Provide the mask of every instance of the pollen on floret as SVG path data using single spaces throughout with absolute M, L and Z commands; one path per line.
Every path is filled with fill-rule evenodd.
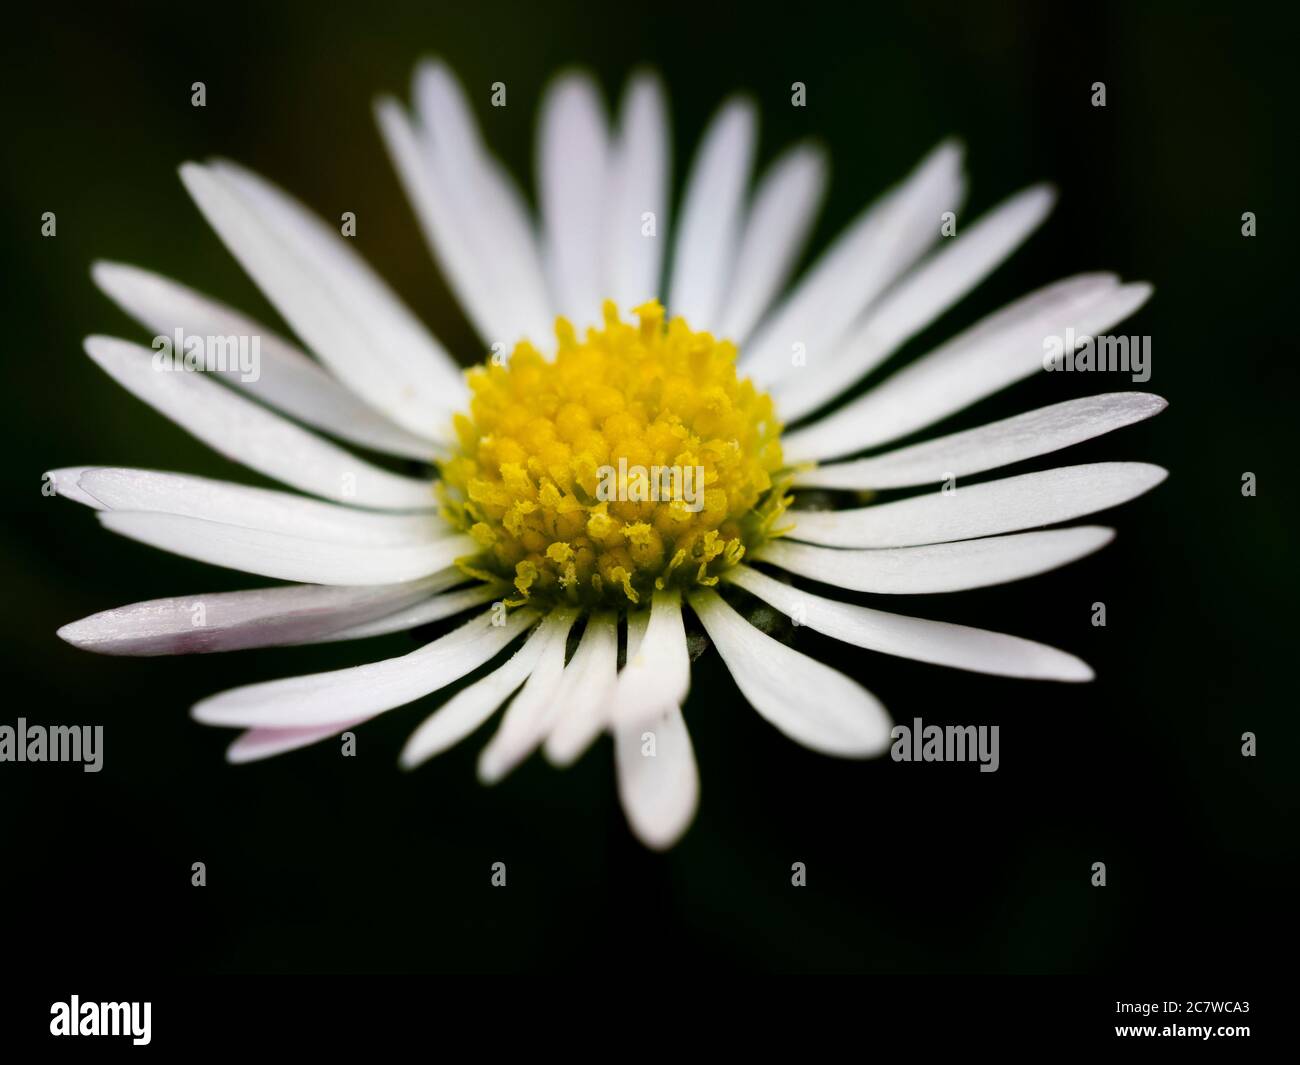
M 556 320 L 557 355 L 549 361 L 528 342 L 520 342 L 505 365 L 493 362 L 469 371 L 470 408 L 455 419 L 456 449 L 441 464 L 440 498 L 446 519 L 471 536 L 481 552 L 461 563 L 468 574 L 507 581 L 524 601 L 628 608 L 647 604 L 655 588 L 716 584 L 720 573 L 766 539 L 789 500 L 783 490 L 780 430 L 770 397 L 736 374 L 736 347 L 676 318 L 666 321 L 663 308 L 654 300 L 636 309 L 636 324 L 622 321 L 613 302 L 605 303 L 603 324 L 580 336 L 566 318 Z

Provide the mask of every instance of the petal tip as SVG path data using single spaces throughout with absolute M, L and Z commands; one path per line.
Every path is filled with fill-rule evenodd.
M 963 138 L 955 134 L 949 134 L 935 147 L 934 154 L 950 157 L 952 162 L 959 164 L 963 161 L 967 150 L 966 144 Z
M 209 177 L 206 166 L 196 161 L 188 160 L 179 165 L 177 172 L 185 187 L 193 193 L 194 183 L 200 183 Z
M 232 742 L 226 749 L 224 753 L 224 759 L 227 764 L 234 765 L 248 764 L 261 758 L 256 752 L 249 749 L 246 743 L 247 733 L 243 733 Z
M 193 705 L 189 711 L 190 718 L 198 723 L 210 725 L 221 725 L 225 723 L 213 718 L 209 699 L 204 699 Z
M 1124 286 L 1125 291 L 1131 293 L 1135 301 L 1134 310 L 1138 309 L 1148 301 L 1154 293 L 1154 284 L 1146 281 L 1137 281 L 1135 282 L 1127 282 Z
M 102 290 L 106 290 L 116 282 L 124 279 L 124 275 L 131 269 L 127 264 L 105 259 L 96 259 L 91 262 L 89 273 L 93 282 Z
M 432 752 L 425 753 L 424 746 L 419 741 L 419 735 L 418 731 L 408 738 L 398 757 L 397 762 L 399 769 L 405 772 L 410 772 L 418 768 L 432 757 Z
M 126 343 L 120 339 L 101 334 L 87 335 L 83 340 L 83 349 L 86 354 L 99 365 L 104 366 L 115 358 L 113 357 L 121 352 L 119 345 Z
M 56 636 L 70 645 L 79 649 L 86 649 L 87 641 L 85 635 L 84 619 L 65 624 L 56 630 Z
M 498 783 L 503 777 L 502 768 L 497 759 L 491 757 L 485 748 L 478 761 L 476 770 L 476 774 L 479 784 L 485 786 L 492 786 Z

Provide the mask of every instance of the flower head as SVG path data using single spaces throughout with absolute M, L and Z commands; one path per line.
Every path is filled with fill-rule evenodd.
M 711 123 L 689 172 L 676 226 L 670 228 L 666 106 L 654 76 L 634 76 L 611 130 L 592 82 L 577 73 L 558 78 L 541 101 L 538 221 L 479 133 L 470 105 L 446 67 L 428 63 L 416 75 L 414 118 L 392 100 L 377 109 L 382 133 L 437 261 L 483 341 L 484 362 L 466 373 L 335 229 L 271 183 L 227 161 L 182 166 L 181 177 L 198 206 L 304 347 L 175 282 L 123 264 L 96 264 L 97 284 L 157 336 L 255 343 L 259 366 L 207 357 L 160 364 L 156 352 L 121 339 L 89 337 L 86 351 L 117 382 L 218 450 L 298 492 L 272 491 L 162 472 L 82 466 L 49 473 L 60 494 L 96 509 L 106 528 L 158 548 L 288 583 L 270 588 L 158 600 L 105 611 L 59 630 L 70 643 L 108 654 L 150 655 L 362 639 L 471 614 L 469 620 L 398 659 L 231 689 L 193 707 L 198 721 L 241 730 L 228 758 L 248 762 L 315 743 L 466 679 L 412 734 L 399 759 L 408 769 L 467 737 L 504 704 L 507 712 L 478 762 L 481 780 L 495 782 L 539 748 L 556 766 L 572 763 L 604 732 L 612 735 L 620 796 L 633 831 L 650 846 L 671 846 L 692 822 L 699 784 L 683 713 L 693 667 L 686 626 L 692 616 L 749 703 L 775 727 L 810 749 L 844 758 L 877 755 L 889 745 L 889 714 L 860 683 L 756 628 L 745 615 L 761 600 L 813 631 L 864 649 L 977 672 L 1030 679 L 1085 682 L 1093 672 L 1074 655 L 1026 639 L 828 598 L 806 584 L 878 596 L 961 591 L 1031 576 L 1078 559 L 1109 542 L 1113 531 L 1093 526 L 1046 528 L 1127 501 L 1161 481 L 1165 471 L 1140 463 L 1097 463 L 974 479 L 1155 415 L 1165 402 L 1144 392 L 1102 393 L 882 452 L 1041 368 L 1045 340 L 1095 336 L 1136 311 L 1151 289 L 1097 273 L 1060 280 L 996 312 L 847 403 L 831 404 L 959 300 L 1044 221 L 1055 195 L 1030 187 L 946 237 L 965 192 L 961 147 L 945 141 L 862 215 L 789 286 L 828 177 L 823 154 L 804 144 L 778 157 L 750 191 L 756 119 L 750 103 L 730 100 Z M 353 447 L 423 464 L 417 476 L 357 456 Z M 836 507 L 800 505 L 807 489 L 839 494 Z M 896 488 L 914 494 L 878 504 L 873 493 Z

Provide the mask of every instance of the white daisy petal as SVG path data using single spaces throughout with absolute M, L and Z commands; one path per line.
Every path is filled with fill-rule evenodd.
M 1167 471 L 1152 464 L 1124 462 L 1107 462 L 1057 468 L 963 487 L 949 493 L 933 492 L 890 503 L 837 511 L 789 511 L 786 516 L 795 519 L 791 537 L 832 547 L 881 548 L 941 543 L 1000 534 L 1067 521 L 1121 504 L 1146 492 L 1165 479 Z
M 299 490 L 357 506 L 399 509 L 433 509 L 429 482 L 396 475 L 364 461 L 199 373 L 156 371 L 152 368 L 152 351 L 119 339 L 92 335 L 85 340 L 85 350 L 98 365 L 124 388 L 227 458 Z
M 812 145 L 799 145 L 789 150 L 771 164 L 757 185 L 739 241 L 735 269 L 716 333 L 742 347 L 756 323 L 769 308 L 775 294 L 787 282 L 808 237 L 824 195 L 829 169 L 825 153 Z
M 752 557 L 804 577 L 846 589 L 879 594 L 924 594 L 959 591 L 1000 584 L 1048 572 L 1100 549 L 1114 538 L 1114 529 L 1086 526 L 895 549 L 847 550 L 814 546 L 781 538 L 761 546 Z
M 648 628 L 650 612 L 643 610 L 632 612 L 628 612 L 625 617 L 625 656 L 624 667 L 635 658 L 638 654 Z
M 740 360 L 745 372 L 764 384 L 793 373 L 792 352 L 796 343 L 803 346 L 808 365 L 826 366 L 837 343 L 867 306 L 939 239 L 943 211 L 957 211 L 966 190 L 961 170 L 962 148 L 954 142 L 944 142 L 928 155 L 903 182 L 865 210 L 818 259 L 748 345 Z
M 354 586 L 404 582 L 428 576 L 450 566 L 457 558 L 476 553 L 477 547 L 470 537 L 456 535 L 423 542 L 374 547 L 362 544 L 331 542 L 171 514 L 123 511 L 101 511 L 96 515 L 105 528 L 150 546 L 202 562 L 276 579 L 307 583 Z
M 512 325 L 507 335 L 490 339 L 511 343 L 528 335 L 540 343 L 551 334 L 553 322 L 536 232 L 526 203 L 507 171 L 484 147 L 467 98 L 452 72 L 442 62 L 427 62 L 418 68 L 415 80 L 415 105 L 429 144 L 430 158 L 438 169 L 441 183 L 454 203 L 457 216 L 484 274 L 493 280 L 493 301 L 509 314 Z
M 954 624 L 904 616 L 827 599 L 793 587 L 742 564 L 727 571 L 724 579 L 742 588 L 811 629 L 847 643 L 873 651 L 937 665 L 1014 678 L 1081 682 L 1093 680 L 1093 670 L 1079 658 L 1040 643 L 1013 636 Z
M 341 733 L 354 726 L 365 722 L 370 717 L 363 717 L 354 720 L 318 727 L 293 728 L 283 729 L 257 728 L 244 732 L 231 744 L 226 753 L 227 761 L 233 764 L 243 764 L 261 760 L 304 747 Z
M 759 631 L 710 589 L 692 594 L 689 601 L 744 696 L 761 716 L 796 742 L 825 754 L 844 757 L 867 757 L 881 753 L 889 746 L 891 721 L 883 705 L 872 694 L 845 675 Z
M 256 212 L 262 223 L 290 253 L 312 268 L 318 290 L 339 305 L 349 324 L 368 340 L 368 349 L 384 371 L 397 379 L 388 384 L 388 394 L 396 398 L 399 409 L 405 401 L 414 417 L 423 418 L 429 411 L 459 406 L 467 397 L 461 368 L 340 231 L 270 180 L 228 159 L 212 159 L 204 168 Z M 349 372 L 339 376 L 351 380 L 358 358 L 354 352 L 346 362 Z M 355 379 L 365 381 L 367 389 L 378 386 L 373 371 Z M 426 423 L 417 421 L 417 431 L 426 431 Z M 418 391 L 423 407 L 414 403 Z
M 690 739 L 679 706 L 669 703 L 635 721 L 618 717 L 615 707 L 610 714 L 610 730 L 614 739 L 616 772 L 621 803 L 631 828 L 644 844 L 658 850 L 670 848 L 688 828 L 698 807 L 699 781 Z M 626 615 L 626 663 L 634 663 L 640 656 L 650 623 L 645 610 Z
M 671 315 L 684 317 L 694 330 L 715 331 L 734 268 L 743 215 L 745 195 L 752 167 L 757 131 L 756 109 L 750 100 L 737 99 L 727 102 L 710 123 L 699 146 L 688 177 L 673 250 L 668 309 Z
M 1151 296 L 1151 286 L 1143 283 L 1120 285 L 1112 274 L 1082 275 L 1049 285 L 982 320 L 962 334 L 894 374 L 877 387 L 828 416 L 786 436 L 782 452 L 792 462 L 851 454 L 919 430 L 1043 369 L 1046 340 L 1065 337 L 1070 329 L 1077 340 L 1101 333 L 1134 313 Z
M 338 438 L 378 451 L 429 462 L 434 452 L 437 424 L 421 428 L 420 436 L 399 427 L 352 393 L 299 349 L 268 328 L 211 299 L 166 278 L 125 264 L 98 261 L 92 268 L 92 277 L 99 288 L 148 330 L 174 341 L 177 329 L 186 337 L 257 338 L 258 347 L 256 375 L 248 374 L 232 359 L 229 366 L 210 371 L 225 383 L 302 422 Z
M 565 671 L 564 683 L 554 699 L 560 713 L 544 743 L 544 755 L 557 767 L 571 766 L 607 726 L 610 701 L 617 682 L 618 635 L 616 616 L 608 612 L 597 612 L 588 619 L 581 641 Z
M 486 152 L 472 107 L 453 71 L 441 59 L 428 59 L 417 64 L 413 78 L 413 101 L 416 115 L 440 152 L 446 152 L 448 161 L 455 162 L 476 176 L 484 165 Z
M 553 303 L 558 313 L 567 316 L 581 333 L 584 326 L 601 322 L 601 261 L 609 149 L 607 122 L 598 90 L 590 77 L 573 72 L 557 79 L 548 88 L 540 105 L 537 168 L 545 250 L 544 259 L 551 279 Z
M 371 547 L 382 547 L 429 542 L 452 534 L 451 528 L 436 514 L 429 512 L 403 514 L 360 510 L 288 493 L 181 474 L 126 468 L 101 467 L 84 469 L 78 486 L 96 509 L 174 514 L 306 538 Z
M 673 704 L 661 713 L 641 723 L 624 723 L 614 727 L 615 760 L 619 798 L 629 825 L 643 845 L 656 850 L 667 850 L 680 839 L 694 818 L 699 803 L 699 778 L 689 734 L 680 710 Z
M 398 758 L 402 768 L 411 769 L 460 742 L 483 724 L 530 676 L 549 641 L 540 626 L 532 630 L 523 644 L 505 663 L 489 674 L 460 691 L 422 723 L 409 738 Z
M 426 432 L 460 406 L 467 393 L 458 367 L 343 237 L 282 191 L 261 178 L 224 160 L 205 166 L 187 162 L 180 171 L 187 189 L 223 242 L 309 348 L 351 389 L 402 427 L 416 433 Z
M 516 340 L 519 327 L 512 305 L 499 299 L 499 287 L 490 263 L 482 261 L 466 218 L 457 210 L 456 199 L 436 159 L 430 139 L 415 128 L 402 106 L 389 97 L 376 102 L 375 114 L 381 133 L 408 200 L 412 204 L 427 243 L 442 274 L 487 347 L 500 343 L 507 352 Z
M 278 587 L 230 592 L 197 594 L 153 600 L 104 611 L 63 626 L 57 633 L 64 641 L 85 650 L 112 655 L 145 656 L 218 652 L 269 646 L 282 646 L 339 639 L 347 628 L 387 617 L 411 604 L 427 600 L 443 588 L 462 579 L 457 570 L 449 569 L 431 578 L 400 584 L 349 588 L 315 585 Z
M 458 615 L 483 604 L 501 598 L 504 589 L 485 584 L 476 585 L 427 598 L 387 615 L 353 625 L 311 642 L 338 642 L 407 631 Z
M 608 286 L 606 292 L 624 312 L 660 295 L 664 247 L 669 234 L 668 197 L 671 152 L 667 114 L 662 86 L 655 75 L 643 73 L 633 77 L 625 91 L 610 159 L 609 183 L 604 222 L 604 271 Z M 653 216 L 655 229 L 650 235 L 645 232 L 647 214 Z
M 690 683 L 690 662 L 682 614 L 680 592 L 672 588 L 654 591 L 648 625 L 639 647 L 634 651 L 630 644 L 625 666 L 619 676 L 611 706 L 611 720 L 635 726 L 658 715 L 667 704 L 680 705 L 685 699 Z
M 942 242 L 939 249 L 898 282 L 836 346 L 830 359 L 810 372 L 794 373 L 774 383 L 773 389 L 781 415 L 787 422 L 799 419 L 846 390 L 962 298 L 1001 263 L 1043 222 L 1055 203 L 1055 192 L 1042 184 L 1022 191 L 983 216 L 953 239 Z
M 193 707 L 192 716 L 204 724 L 260 728 L 302 728 L 360 721 L 419 699 L 468 674 L 490 660 L 537 620 L 537 614 L 521 609 L 510 614 L 503 625 L 493 625 L 493 611 L 482 614 L 444 636 L 405 656 L 345 669 L 243 686 L 206 698 Z
M 515 768 L 542 742 L 559 712 L 558 696 L 562 686 L 568 634 L 579 612 L 571 609 L 557 608 L 551 610 L 542 623 L 546 630 L 546 646 L 523 688 L 512 700 L 496 733 L 481 753 L 478 763 L 478 777 L 481 783 L 494 784 Z
M 941 483 L 949 477 L 965 477 L 1047 454 L 1154 416 L 1166 408 L 1167 401 L 1150 393 L 1120 392 L 1069 400 L 974 428 L 868 458 L 796 471 L 794 486 L 860 490 L 877 490 Z
M 68 467 L 51 470 L 42 474 L 42 479 L 54 487 L 55 493 L 63 497 L 98 510 L 105 509 L 104 505 L 80 487 L 79 482 L 82 475 L 95 467 L 81 466 L 79 467 Z

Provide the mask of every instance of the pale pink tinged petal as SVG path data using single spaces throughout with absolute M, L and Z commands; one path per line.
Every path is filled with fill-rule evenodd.
M 448 570 L 436 577 L 402 584 L 349 588 L 309 585 L 199 594 L 146 601 L 94 614 L 58 629 L 59 637 L 81 649 L 112 655 L 144 656 L 218 652 L 249 648 L 307 643 L 345 638 L 341 635 L 350 627 L 384 617 L 433 595 L 448 580 L 456 580 L 456 571 Z
M 483 724 L 530 676 L 549 641 L 539 626 L 532 630 L 523 644 L 504 664 L 456 694 L 421 724 L 409 738 L 399 757 L 399 763 L 403 769 L 412 769 L 463 740 Z
M 375 548 L 426 543 L 454 534 L 454 530 L 438 515 L 428 512 L 406 514 L 366 511 L 282 492 L 181 474 L 125 468 L 101 467 L 83 471 L 78 485 L 98 509 L 172 514 L 305 538 Z
M 478 763 L 478 776 L 481 783 L 493 785 L 520 764 L 544 739 L 559 710 L 557 699 L 563 680 L 568 634 L 579 613 L 576 609 L 553 608 L 542 623 L 546 630 L 546 646 L 523 688 L 512 700 L 496 733 L 481 753 Z
M 618 634 L 616 614 L 599 611 L 591 616 L 573 658 L 565 669 L 564 683 L 556 698 L 559 714 L 544 744 L 544 754 L 556 767 L 566 767 L 575 761 L 607 727 L 613 693 L 617 683 Z
M 665 705 L 680 705 L 685 699 L 690 685 L 690 662 L 682 615 L 680 592 L 671 588 L 654 592 L 644 637 L 635 651 L 629 644 L 626 664 L 619 676 L 612 703 L 612 720 L 635 726 L 662 712 Z M 629 616 L 629 639 L 631 635 L 632 618 L 645 611 Z
M 587 74 L 571 73 L 558 77 L 546 90 L 539 111 L 537 146 L 538 195 L 542 220 L 544 256 L 556 312 L 569 318 L 579 331 L 602 320 L 601 262 L 609 164 L 609 130 L 598 88 Z
M 1041 456 L 1155 416 L 1167 407 L 1167 402 L 1157 395 L 1129 392 L 1105 394 L 1061 402 L 1027 413 L 868 458 L 798 470 L 794 478 L 794 486 L 865 490 L 877 490 L 932 484 L 987 471 Z
M 238 687 L 200 701 L 192 708 L 192 716 L 202 723 L 220 726 L 283 728 L 315 727 L 365 719 L 428 695 L 466 675 L 492 659 L 538 619 L 534 612 L 523 610 L 512 612 L 501 626 L 493 624 L 494 612 L 487 612 L 416 651 L 400 657 L 356 667 Z
M 619 798 L 630 827 L 643 845 L 656 850 L 666 850 L 678 842 L 694 818 L 699 802 L 699 778 L 689 734 L 680 710 L 673 704 L 644 722 L 619 724 L 614 728 L 615 759 Z
M 837 511 L 793 510 L 786 515 L 795 521 L 789 534 L 792 538 L 833 547 L 862 548 L 903 547 L 971 539 L 1065 522 L 1130 501 L 1165 480 L 1168 471 L 1146 463 L 1112 462 L 1064 467 L 966 486 L 957 485 L 954 491 L 935 491 L 890 503 Z
M 476 585 L 428 598 L 390 614 L 352 626 L 314 642 L 336 642 L 406 631 L 452 617 L 503 596 L 505 589 L 483 584 Z
M 1077 657 L 1033 641 L 980 629 L 895 614 L 831 600 L 793 587 L 742 564 L 727 571 L 723 577 L 791 617 L 796 623 L 855 646 L 890 655 L 975 672 L 1016 678 L 1079 682 L 1091 681 L 1095 675 L 1089 666 Z
M 301 491 L 357 506 L 396 509 L 433 509 L 430 482 L 399 476 L 364 461 L 199 373 L 154 370 L 152 351 L 115 338 L 91 336 L 85 340 L 85 350 L 100 367 L 127 390 L 225 457 Z
M 1089 526 L 1026 533 L 932 545 L 887 549 L 851 550 L 815 546 L 782 538 L 764 544 L 752 555 L 756 561 L 766 562 L 806 578 L 846 589 L 879 594 L 927 594 L 959 591 L 1006 583 L 1047 572 L 1099 550 L 1115 537 L 1112 529 Z
M 415 75 L 414 100 L 431 161 L 439 175 L 438 188 L 445 189 L 482 274 L 489 279 L 495 314 L 510 322 L 504 335 L 489 338 L 489 343 L 500 341 L 509 344 L 526 336 L 541 344 L 552 334 L 553 320 L 537 236 L 528 206 L 507 171 L 483 144 L 468 98 L 449 67 L 439 61 L 421 63 Z
M 366 722 L 368 716 L 354 720 L 320 727 L 278 729 L 258 728 L 242 732 L 226 751 L 226 760 L 232 764 L 243 764 L 261 760 L 308 746 L 344 732 L 353 726 Z
M 745 341 L 790 276 L 805 245 L 825 193 L 829 170 L 825 152 L 811 145 L 800 145 L 788 150 L 769 166 L 756 188 L 739 241 L 736 265 L 717 331 L 720 337 L 733 340 L 743 350 Z
M 1054 339 L 1063 340 L 1071 331 L 1077 342 L 1103 332 L 1135 312 L 1151 296 L 1151 286 L 1142 283 L 1121 285 L 1112 274 L 1082 275 L 1048 286 L 987 317 L 957 337 L 894 374 L 877 387 L 824 418 L 784 437 L 783 452 L 790 463 L 850 454 L 920 430 L 1044 368 L 1044 359 Z
M 624 313 L 649 300 L 660 297 L 665 243 L 670 232 L 668 197 L 671 152 L 667 112 L 662 85 L 655 74 L 639 73 L 630 79 L 623 98 L 610 157 L 609 185 L 604 218 L 604 271 L 608 294 Z
M 796 742 L 821 753 L 840 757 L 863 758 L 881 754 L 889 746 L 891 721 L 881 702 L 854 680 L 776 640 L 754 627 L 710 589 L 692 594 L 689 601 L 746 699 L 762 717 Z
M 428 576 L 446 568 L 460 557 L 473 554 L 478 549 L 470 537 L 452 536 L 421 543 L 372 548 L 364 545 L 329 542 L 169 514 L 139 512 L 101 511 L 96 515 L 106 528 L 139 542 L 195 560 L 276 579 L 308 583 L 352 586 L 403 582 Z
M 806 366 L 826 366 L 839 340 L 875 299 L 939 238 L 943 211 L 956 211 L 964 198 L 965 182 L 962 173 L 962 147 L 948 140 L 931 152 L 901 184 L 866 209 L 814 264 L 741 353 L 743 371 L 766 385 Z M 795 362 L 796 344 L 802 348 L 803 363 Z
M 687 181 L 672 257 L 668 310 L 671 315 L 684 317 L 695 330 L 715 331 L 718 326 L 725 296 L 733 275 L 743 219 L 744 202 L 751 171 L 757 135 L 757 119 L 754 104 L 745 98 L 728 101 L 709 124 L 699 147 Z
M 283 413 L 332 436 L 377 451 L 431 462 L 439 440 L 450 440 L 450 426 L 439 423 L 423 427 L 418 435 L 398 426 L 362 400 L 301 351 L 273 331 L 226 306 L 166 278 L 125 264 L 97 261 L 91 271 L 97 286 L 147 329 L 172 341 L 172 350 L 179 356 L 181 349 L 175 344 L 178 329 L 183 342 L 195 338 L 248 338 L 250 350 L 255 338 L 257 359 L 252 373 L 235 358 L 210 371 L 220 380 Z
M 830 359 L 806 372 L 794 373 L 775 382 L 772 389 L 782 418 L 789 423 L 806 415 L 846 390 L 961 299 L 1000 264 L 1044 221 L 1055 202 L 1054 190 L 1040 184 L 1014 196 L 962 230 L 955 239 L 941 241 L 940 248 L 898 282 L 834 348 Z

